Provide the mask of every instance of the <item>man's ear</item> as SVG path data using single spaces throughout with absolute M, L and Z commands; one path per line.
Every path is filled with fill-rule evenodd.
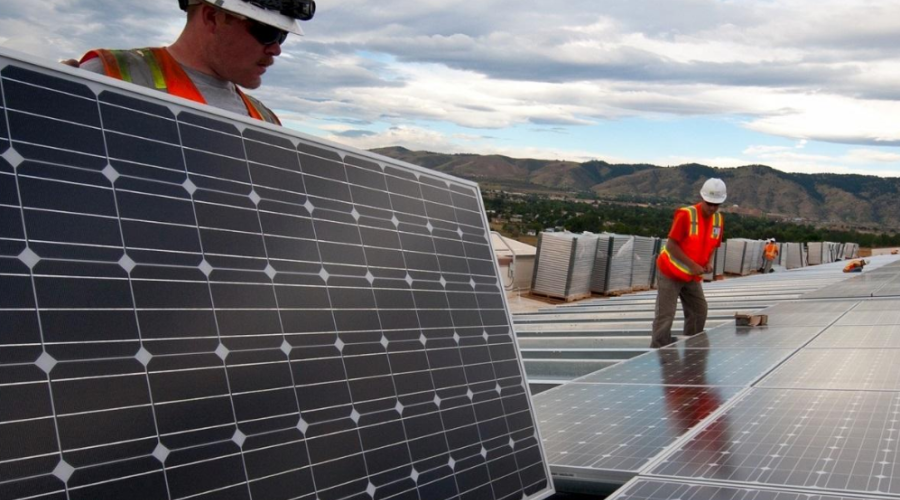
M 214 33 L 218 27 L 218 25 L 224 20 L 219 15 L 220 11 L 219 10 L 204 2 L 202 2 L 198 7 L 198 11 L 196 14 L 198 18 L 199 24 L 201 24 L 206 32 L 210 33 Z

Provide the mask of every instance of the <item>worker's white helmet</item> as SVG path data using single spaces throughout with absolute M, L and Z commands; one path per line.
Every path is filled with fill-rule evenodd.
M 775 238 L 771 238 L 771 242 L 774 243 L 776 242 L 776 239 Z
M 315 12 L 315 0 L 202 0 L 221 9 L 297 35 L 304 35 L 299 25 L 298 20 L 306 21 L 312 18 Z M 186 10 L 187 6 L 201 3 L 201 0 L 178 0 L 181 9 Z
M 702 199 L 711 204 L 720 204 L 724 202 L 727 196 L 725 183 L 721 179 L 715 178 L 709 178 L 703 185 L 700 192 Z

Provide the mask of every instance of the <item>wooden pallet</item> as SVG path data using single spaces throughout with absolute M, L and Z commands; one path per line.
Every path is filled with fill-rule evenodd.
M 592 296 L 590 292 L 584 294 L 580 294 L 567 297 L 562 296 L 531 291 L 530 294 L 531 296 L 536 297 L 547 299 L 551 299 L 564 302 L 572 302 L 589 298 Z

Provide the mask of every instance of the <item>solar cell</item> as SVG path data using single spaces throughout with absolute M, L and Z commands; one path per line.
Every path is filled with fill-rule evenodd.
M 655 476 L 672 476 L 737 483 L 784 486 L 837 492 L 898 495 L 900 486 L 895 479 L 900 471 L 900 460 L 897 456 L 897 424 L 900 413 L 900 393 L 889 392 L 752 389 L 725 411 L 707 422 L 701 430 L 664 456 L 649 472 Z
M 0 498 L 273 499 L 415 498 L 420 499 L 543 498 L 552 491 L 475 184 L 378 157 L 325 144 L 272 127 L 91 76 L 34 65 L 0 54 L 0 218 Z

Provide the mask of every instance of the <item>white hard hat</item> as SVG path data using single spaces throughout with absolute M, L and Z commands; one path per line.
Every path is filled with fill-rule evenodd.
M 771 238 L 771 242 L 774 243 L 776 242 L 776 239 L 775 238 Z
M 312 18 L 315 12 L 315 0 L 179 0 L 179 4 L 184 11 L 188 5 L 198 4 L 202 1 L 224 10 L 297 35 L 304 35 L 297 20 L 308 20 Z
M 711 204 L 720 204 L 724 202 L 727 196 L 725 183 L 721 179 L 715 178 L 709 178 L 703 185 L 700 192 L 702 199 Z

